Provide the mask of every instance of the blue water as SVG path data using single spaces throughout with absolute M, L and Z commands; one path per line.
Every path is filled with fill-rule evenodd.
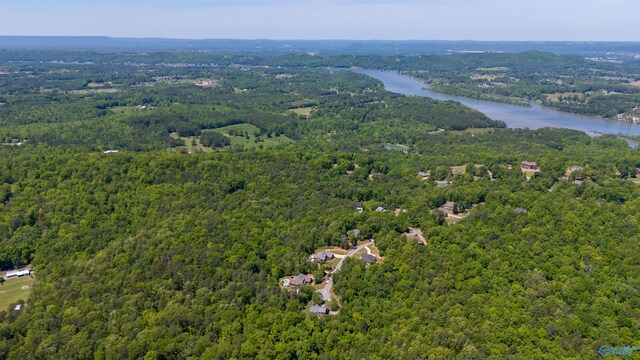
M 509 128 L 523 128 L 536 129 L 544 127 L 569 128 L 582 131 L 592 136 L 598 136 L 603 134 L 626 135 L 636 136 L 640 135 L 640 124 L 633 124 L 615 120 L 565 113 L 543 107 L 537 104 L 532 104 L 531 107 L 526 107 L 480 100 L 457 96 L 448 95 L 428 90 L 426 84 L 418 79 L 395 72 L 374 70 L 357 70 L 358 73 L 364 74 L 383 82 L 385 89 L 389 91 L 406 95 L 422 96 L 440 100 L 453 100 L 473 108 L 483 113 L 492 119 L 504 121 Z M 634 141 L 629 141 L 631 146 L 635 147 L 639 144 Z

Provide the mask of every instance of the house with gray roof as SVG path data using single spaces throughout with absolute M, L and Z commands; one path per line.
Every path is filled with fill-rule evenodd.
M 326 305 L 322 304 L 324 305 L 312 305 L 310 309 L 311 313 L 318 314 L 327 314 L 329 313 L 329 309 Z
M 311 260 L 312 261 L 322 262 L 336 258 L 334 257 L 336 256 L 332 253 L 323 251 L 322 252 L 312 255 Z
M 361 256 L 361 260 L 367 264 L 373 264 L 377 262 L 377 260 L 375 257 L 375 256 L 368 254 L 364 254 Z
M 297 276 L 292 276 L 289 280 L 288 284 L 291 286 L 298 287 L 304 284 L 309 284 L 313 282 L 313 278 L 310 276 L 304 274 L 300 274 Z

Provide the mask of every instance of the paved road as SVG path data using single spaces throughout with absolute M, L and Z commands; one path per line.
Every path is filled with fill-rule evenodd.
M 347 257 L 351 257 L 364 248 L 373 245 L 375 241 L 369 241 L 357 246 L 356 248 L 351 250 L 343 257 L 340 260 L 333 270 L 332 274 L 340 270 L 344 261 Z M 325 287 L 317 291 L 322 295 L 323 300 L 327 301 L 331 299 L 331 292 L 333 285 L 333 280 L 332 275 L 326 283 Z

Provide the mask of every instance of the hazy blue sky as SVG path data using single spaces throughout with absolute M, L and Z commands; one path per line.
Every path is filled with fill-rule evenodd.
M 465 39 L 480 40 L 617 40 L 640 41 L 640 0 L 355 0 L 267 0 L 263 1 L 249 0 L 224 1 L 220 0 L 104 0 L 0 0 L 0 35 L 102 35 L 124 37 L 315 39 L 432 39 L 455 40 Z

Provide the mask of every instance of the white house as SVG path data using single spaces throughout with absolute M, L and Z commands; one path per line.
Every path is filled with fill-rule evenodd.
M 5 277 L 7 279 L 15 278 L 19 277 L 26 276 L 30 275 L 31 270 L 29 269 L 24 269 L 22 270 L 15 270 L 6 272 Z

